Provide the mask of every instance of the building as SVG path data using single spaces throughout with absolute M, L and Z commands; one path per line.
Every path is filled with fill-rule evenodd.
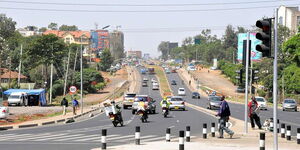
M 300 12 L 298 7 L 292 7 L 280 6 L 279 10 L 278 11 L 278 23 L 284 26 L 285 26 L 290 29 L 291 33 L 295 34 L 296 33 L 298 32 L 298 28 L 300 25 Z
M 107 30 L 94 30 L 96 31 L 91 31 L 91 48 L 94 54 L 95 53 L 99 55 L 103 49 L 111 47 L 110 46 L 109 35 L 109 31 Z
M 68 31 L 52 30 L 48 30 L 43 33 L 44 35 L 53 34 L 63 39 L 65 43 L 72 44 L 72 43 L 79 44 L 79 45 L 82 44 L 84 48 L 83 52 L 85 55 L 87 54 L 90 47 L 90 40 L 91 36 L 89 31 Z
M 127 57 L 130 58 L 140 58 L 141 60 L 142 56 L 142 52 L 140 51 L 127 51 Z
M 149 53 L 145 53 L 143 59 L 145 60 L 149 60 L 150 58 L 150 54 Z
M 12 80 L 16 80 L 17 82 L 19 73 L 14 71 L 11 71 L 5 68 L 0 68 L 0 81 L 1 81 L 0 83 L 8 83 L 14 81 Z M 20 81 L 21 83 L 25 83 L 27 81 L 27 77 L 21 74 L 20 77 Z
M 110 44 L 110 51 L 115 60 L 119 59 L 124 57 L 124 36 L 123 32 L 115 30 L 116 31 L 111 32 L 109 37 L 111 38 L 109 38 Z
M 17 30 L 22 36 L 27 37 L 35 35 L 40 35 L 41 33 L 37 31 L 36 27 L 32 26 L 27 26 L 29 27 L 21 28 L 17 29 Z

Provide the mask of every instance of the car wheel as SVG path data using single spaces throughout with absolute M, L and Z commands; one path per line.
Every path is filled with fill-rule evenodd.
M 297 112 L 297 108 L 295 108 L 295 112 Z
M 284 111 L 285 111 L 284 107 L 283 110 Z
M 183 112 L 184 111 L 187 109 L 183 108 Z
M 125 105 L 123 105 L 123 109 L 127 109 L 128 107 Z
M 211 111 L 212 108 L 210 104 L 209 108 Z
M 132 114 L 134 115 L 135 114 L 135 110 L 132 110 Z

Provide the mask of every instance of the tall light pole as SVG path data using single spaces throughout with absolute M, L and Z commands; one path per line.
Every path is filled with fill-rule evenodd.
M 274 66 L 273 73 L 273 122 L 274 126 L 273 131 L 273 136 L 274 140 L 273 147 L 274 150 L 278 150 L 278 146 L 277 125 L 277 104 L 277 80 L 278 76 L 277 71 L 277 54 L 278 50 L 277 39 L 277 35 L 278 29 L 277 31 L 278 15 L 278 8 L 276 8 L 275 13 L 274 30 L 274 61 L 273 68 Z
M 22 56 L 23 46 L 21 43 L 20 57 L 19 67 L 18 70 L 19 68 L 18 75 L 18 85 L 20 88 L 20 82 L 21 74 L 22 60 Z
M 244 116 L 244 133 L 247 134 L 248 132 L 248 104 L 247 106 L 248 102 L 248 92 L 249 86 L 247 85 L 249 85 L 248 81 L 249 77 L 249 56 L 250 58 L 249 49 L 250 49 L 249 45 L 250 41 L 249 42 L 250 38 L 250 34 L 251 33 L 247 32 L 247 40 L 246 44 L 247 42 L 246 49 L 246 66 L 245 71 L 246 75 L 245 90 L 245 100 L 244 105 L 245 109 Z
M 81 42 L 80 55 L 80 59 L 81 57 L 80 62 L 80 69 L 81 83 L 81 89 L 80 87 L 81 91 L 80 89 L 81 95 L 81 115 L 83 112 L 83 67 L 82 63 L 83 59 L 83 51 L 82 53 L 83 49 L 82 40 L 82 35 L 81 38 Z

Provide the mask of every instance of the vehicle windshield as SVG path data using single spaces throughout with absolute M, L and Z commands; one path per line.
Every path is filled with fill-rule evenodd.
M 194 95 L 199 95 L 199 93 L 195 92 L 191 93 Z
M 289 103 L 294 104 L 296 102 L 294 100 L 288 99 L 283 102 L 285 103 Z
M 11 99 L 19 99 L 21 97 L 18 95 L 12 95 L 8 97 Z
M 135 101 L 138 102 L 139 102 L 141 98 L 142 98 L 144 102 L 147 102 L 147 97 L 136 97 Z
M 184 91 L 184 89 L 179 89 L 179 91 Z
M 261 102 L 265 102 L 263 98 L 256 98 L 255 97 L 256 101 Z
M 135 94 L 126 94 L 126 96 L 124 97 L 129 98 L 133 98 L 137 95 Z
M 171 98 L 171 101 L 183 101 L 182 98 Z
M 218 97 L 214 96 L 213 98 L 212 96 L 210 100 L 213 101 L 221 101 L 221 97 Z

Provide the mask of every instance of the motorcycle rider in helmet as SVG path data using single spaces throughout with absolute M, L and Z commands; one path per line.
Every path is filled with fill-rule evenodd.
M 119 118 L 122 122 L 123 120 L 121 112 L 121 108 L 118 104 L 117 105 L 113 99 L 111 102 L 111 104 L 114 108 L 115 106 L 116 114 Z

